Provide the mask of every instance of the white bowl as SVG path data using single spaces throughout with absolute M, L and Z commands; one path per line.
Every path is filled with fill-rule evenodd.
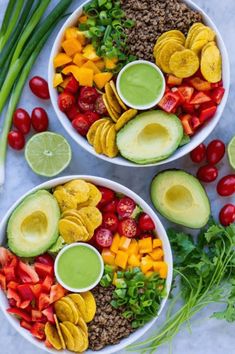
M 68 176 L 56 178 L 41 184 L 31 190 L 25 194 L 12 206 L 3 219 L 0 225 L 0 245 L 4 245 L 6 241 L 6 232 L 7 222 L 12 212 L 23 200 L 28 195 L 40 189 L 50 189 L 58 185 L 63 184 L 73 179 L 79 178 L 98 185 L 105 186 L 119 193 L 125 194 L 134 200 L 139 204 L 144 211 L 150 215 L 154 222 L 158 236 L 162 240 L 165 259 L 168 265 L 168 275 L 166 281 L 166 287 L 167 295 L 162 302 L 157 316 L 143 327 L 139 329 L 126 338 L 122 339 L 119 344 L 108 346 L 98 352 L 101 354 L 109 354 L 119 352 L 123 349 L 137 340 L 149 330 L 156 322 L 166 303 L 169 293 L 172 281 L 173 265 L 172 254 L 170 244 L 164 228 L 158 217 L 146 202 L 135 193 L 126 187 L 116 182 L 104 178 L 84 175 L 71 175 L 73 176 Z M 0 307 L 6 317 L 13 327 L 25 338 L 30 342 L 41 349 L 51 353 L 58 353 L 58 351 L 46 348 L 44 344 L 36 339 L 26 330 L 21 327 L 19 321 L 14 317 L 7 313 L 6 309 L 9 307 L 8 301 L 4 293 L 0 289 Z M 94 353 L 93 351 L 89 350 L 85 353 L 90 354 Z M 72 353 L 67 350 L 62 353 Z
M 197 146 L 205 140 L 209 136 L 220 120 L 222 114 L 228 97 L 230 82 L 230 66 L 227 51 L 223 40 L 215 24 L 206 14 L 201 8 L 189 0 L 183 0 L 191 8 L 201 12 L 204 23 L 211 27 L 215 31 L 217 38 L 217 42 L 221 52 L 223 61 L 223 80 L 225 92 L 222 102 L 220 104 L 214 117 L 204 125 L 204 127 L 196 133 L 188 144 L 177 149 L 173 155 L 166 159 L 153 164 L 139 165 L 129 161 L 120 156 L 113 158 L 109 158 L 101 154 L 97 154 L 93 148 L 86 139 L 77 133 L 72 126 L 72 125 L 64 113 L 59 110 L 57 103 L 57 99 L 58 95 L 57 91 L 53 86 L 53 78 L 54 74 L 53 59 L 60 50 L 63 37 L 66 28 L 76 24 L 79 16 L 81 15 L 84 4 L 88 3 L 90 1 L 87 1 L 77 8 L 64 24 L 57 36 L 52 49 L 49 62 L 48 77 L 50 95 L 53 106 L 59 120 L 67 132 L 79 145 L 92 154 L 106 161 L 119 165 L 133 167 L 140 167 L 161 165 L 178 159 L 192 151 Z

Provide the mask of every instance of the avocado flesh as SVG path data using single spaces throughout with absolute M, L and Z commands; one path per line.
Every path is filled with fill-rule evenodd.
M 169 156 L 178 148 L 183 136 L 183 128 L 181 123 L 177 116 L 158 110 L 150 111 L 138 115 L 123 127 L 117 134 L 117 145 L 122 156 L 129 160 L 139 164 L 147 164 L 152 163 L 166 159 Z
M 193 176 L 181 170 L 168 170 L 158 174 L 153 180 L 151 186 L 151 199 L 156 209 L 169 220 L 181 225 L 191 228 L 200 228 L 206 225 L 209 219 L 210 213 L 210 205 L 208 197 L 201 183 Z
M 55 243 L 58 237 L 58 224 L 60 216 L 60 210 L 56 199 L 48 191 L 42 190 L 26 197 L 22 203 L 14 210 L 9 219 L 7 228 L 8 244 L 10 249 L 17 255 L 23 257 L 32 257 L 44 253 L 54 243 Z

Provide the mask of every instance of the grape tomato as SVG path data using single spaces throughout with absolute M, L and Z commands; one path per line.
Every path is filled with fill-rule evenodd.
M 32 125 L 36 132 L 40 132 L 47 131 L 49 123 L 49 121 L 47 113 L 44 109 L 40 107 L 35 107 L 37 108 L 34 108 L 31 115 Z
M 75 98 L 71 93 L 67 92 L 62 92 L 64 93 L 59 94 L 58 99 L 58 105 L 59 107 L 62 112 L 66 112 L 70 110 L 71 110 L 72 107 L 75 106 Z
M 112 245 L 112 241 L 113 239 L 111 231 L 105 228 L 101 227 L 95 231 L 95 240 L 98 246 L 102 247 L 103 248 L 107 248 L 111 246 Z
M 32 92 L 38 97 L 42 99 L 49 99 L 50 97 L 49 93 L 48 84 L 46 80 L 41 77 L 37 76 L 35 76 L 29 81 L 29 85 Z
M 104 187 L 98 187 L 102 195 L 101 201 L 99 203 L 99 207 L 101 207 L 101 208 L 109 203 L 114 200 L 115 196 L 114 190 L 113 192 L 111 189 Z
M 105 229 L 106 228 L 112 232 L 115 232 L 117 230 L 118 224 L 118 218 L 114 213 L 106 212 L 108 213 L 103 213 L 102 218 L 103 216 L 103 221 L 102 225 Z
M 94 111 L 94 103 L 89 103 L 82 101 L 79 97 L 78 99 L 78 103 L 77 101 L 79 109 L 84 113 L 90 111 Z
M 197 173 L 197 178 L 202 181 L 207 183 L 211 183 L 211 182 L 215 181 L 218 176 L 218 170 L 215 166 L 211 165 L 207 164 L 209 165 L 207 165 L 200 167 Z
M 220 223 L 224 226 L 228 226 L 229 225 L 235 221 L 235 205 L 231 204 L 226 204 L 221 210 L 219 214 Z
M 27 111 L 23 109 L 19 108 L 14 112 L 13 119 L 13 123 L 16 128 L 23 134 L 25 135 L 29 133 L 31 125 L 31 120 L 29 115 Z
M 142 213 L 139 218 L 138 222 L 139 228 L 143 231 L 153 231 L 155 228 L 154 222 L 153 221 L 149 215 L 145 213 Z
M 16 150 L 22 150 L 25 144 L 25 138 L 23 134 L 19 131 L 10 131 L 8 135 L 8 143 L 12 148 Z
M 120 221 L 119 222 L 118 227 L 118 231 L 120 235 L 125 236 L 129 238 L 133 238 L 136 237 L 137 233 L 137 224 L 135 220 L 130 218 L 127 218 Z
M 75 118 L 72 122 L 72 125 L 74 128 L 80 135 L 85 136 L 88 132 L 91 125 L 88 120 L 85 116 L 84 114 L 78 113 Z
M 230 196 L 234 194 L 235 192 L 235 174 L 231 174 L 224 177 L 219 181 L 217 187 L 217 191 L 220 196 Z
M 206 146 L 203 144 L 199 144 L 201 145 L 198 145 L 195 149 L 191 151 L 190 156 L 192 161 L 196 163 L 200 163 L 205 159 L 206 155 Z
M 94 104 L 99 95 L 99 94 L 96 89 L 97 88 L 91 87 L 82 87 L 80 91 L 79 98 L 79 100 L 85 103 L 90 104 Z
M 225 152 L 225 144 L 220 140 L 212 140 L 207 147 L 207 149 L 206 154 L 208 163 L 212 164 L 213 165 L 217 164 L 220 160 L 221 161 L 224 156 Z

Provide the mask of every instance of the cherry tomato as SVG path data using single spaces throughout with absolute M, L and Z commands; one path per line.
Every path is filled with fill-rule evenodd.
M 49 99 L 50 97 L 49 93 L 48 84 L 46 80 L 38 76 L 34 76 L 29 82 L 29 85 L 32 92 L 38 97 L 42 99 Z
M 32 125 L 35 130 L 35 131 L 40 132 L 46 131 L 48 128 L 49 122 L 47 113 L 44 109 L 40 107 L 35 107 L 37 108 L 34 108 L 31 115 Z
M 102 211 L 105 212 L 116 213 L 117 209 L 117 205 L 119 201 L 120 200 L 116 198 L 102 208 Z
M 66 111 L 66 114 L 68 118 L 71 122 L 75 119 L 77 114 L 80 113 L 78 106 L 74 105 L 71 108 Z
M 83 101 L 79 98 L 77 104 L 78 102 L 78 106 L 81 111 L 82 112 L 84 113 L 90 111 L 94 111 L 94 104 L 92 103 L 87 103 Z
M 142 213 L 139 218 L 138 223 L 139 228 L 143 231 L 151 231 L 155 229 L 155 225 L 153 221 L 149 215 L 145 213 Z
M 103 216 L 103 222 L 102 226 L 105 228 L 109 229 L 111 232 L 115 232 L 117 230 L 118 224 L 118 220 L 117 216 L 113 213 L 107 212 L 109 213 L 105 213 L 101 216 Z
M 198 179 L 204 182 L 209 183 L 213 182 L 218 176 L 218 171 L 216 167 L 208 164 L 208 165 L 203 166 L 198 169 L 197 176 Z
M 122 218 L 130 217 L 132 214 L 136 206 L 136 204 L 131 198 L 127 197 L 124 197 L 120 199 L 117 205 L 117 209 L 118 215 Z
M 70 110 L 75 104 L 75 98 L 71 93 L 67 92 L 62 92 L 64 93 L 59 94 L 58 99 L 58 105 L 60 109 L 62 112 L 66 112 Z
M 229 225 L 235 221 L 235 205 L 231 204 L 226 204 L 221 210 L 219 214 L 220 223 L 224 226 L 228 226 Z
M 114 200 L 115 196 L 115 194 L 111 189 L 104 187 L 98 187 L 102 195 L 102 198 L 98 205 L 101 208 L 109 203 Z
M 212 164 L 213 165 L 217 164 L 224 156 L 225 152 L 225 144 L 220 140 L 214 140 L 210 142 L 207 148 L 206 154 L 208 163 Z
M 100 115 L 94 112 L 88 112 L 84 113 L 84 115 L 90 124 L 91 125 L 96 121 L 99 119 L 100 119 Z
M 218 194 L 222 196 L 231 196 L 234 192 L 235 194 L 235 174 L 231 174 L 224 177 L 218 182 L 217 189 Z
M 112 244 L 112 240 L 113 240 L 112 236 L 112 232 L 106 228 L 100 227 L 95 232 L 95 240 L 99 247 L 106 248 L 111 246 Z
M 68 82 L 65 88 L 65 91 L 68 92 L 73 93 L 71 94 L 76 94 L 79 88 L 79 84 L 77 80 L 75 79 L 73 75 L 70 76 L 72 77 L 70 77 Z
M 98 114 L 102 115 L 106 115 L 107 114 L 107 110 L 105 105 L 103 99 L 102 95 L 99 95 L 95 102 L 95 110 Z
M 192 161 L 196 163 L 200 163 L 205 159 L 206 155 L 206 146 L 203 144 L 199 144 L 201 145 L 198 145 L 195 149 L 191 151 L 190 156 Z
M 90 104 L 93 103 L 95 103 L 96 100 L 99 95 L 99 93 L 97 91 L 94 87 L 82 87 L 80 91 L 79 98 L 82 102 Z
M 28 112 L 23 109 L 19 108 L 14 112 L 13 119 L 13 123 L 16 128 L 22 133 L 24 134 L 28 134 L 30 130 L 31 124 L 30 116 L 29 116 Z
M 54 264 L 54 259 L 47 253 L 44 254 L 36 257 L 35 261 L 43 264 L 53 266 Z
M 23 134 L 19 131 L 10 131 L 8 135 L 8 143 L 12 148 L 16 150 L 22 150 L 25 144 L 25 138 Z
M 137 224 L 135 220 L 130 218 L 127 218 L 120 221 L 119 220 L 118 230 L 119 234 L 123 236 L 125 236 L 129 238 L 133 238 L 136 237 L 137 233 Z
M 88 121 L 84 114 L 78 113 L 80 114 L 77 114 L 75 119 L 72 122 L 72 124 L 74 128 L 80 135 L 85 136 L 86 136 L 91 125 Z

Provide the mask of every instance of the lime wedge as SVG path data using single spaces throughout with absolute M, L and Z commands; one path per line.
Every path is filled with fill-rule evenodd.
M 228 156 L 231 167 L 235 170 L 235 135 L 231 140 L 228 146 Z
M 70 146 L 63 136 L 55 133 L 48 132 L 44 132 L 35 135 L 29 140 L 26 146 L 25 152 L 25 156 L 26 160 L 33 171 L 37 174 L 42 176 L 51 177 L 57 175 L 61 172 L 67 167 L 71 160 L 71 155 L 72 155 Z

